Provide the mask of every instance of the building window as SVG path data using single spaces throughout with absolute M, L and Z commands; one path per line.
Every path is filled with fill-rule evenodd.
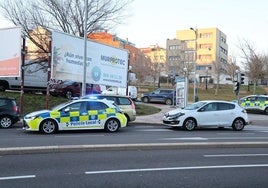
M 212 44 L 200 44 L 199 47 L 201 49 L 212 49 Z
M 176 61 L 180 60 L 180 56 L 169 56 L 169 61 Z
M 169 50 L 177 50 L 181 49 L 181 46 L 179 45 L 170 45 L 169 48 Z
M 200 38 L 212 38 L 213 34 L 211 33 L 201 33 L 200 36 Z

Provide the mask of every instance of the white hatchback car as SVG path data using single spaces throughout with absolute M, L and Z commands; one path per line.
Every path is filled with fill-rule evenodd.
M 178 108 L 168 112 L 164 114 L 163 120 L 163 124 L 168 126 L 177 127 L 182 127 L 186 130 L 190 131 L 198 127 L 232 127 L 234 130 L 239 131 L 244 129 L 244 126 L 248 124 L 248 116 L 246 110 L 245 110 L 237 104 L 232 102 L 215 100 L 211 101 L 207 100 L 208 101 L 200 101 L 192 104 L 183 109 Z

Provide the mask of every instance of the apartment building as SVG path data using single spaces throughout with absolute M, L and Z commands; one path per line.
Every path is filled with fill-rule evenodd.
M 228 51 L 227 38 L 225 34 L 217 28 L 202 28 L 194 29 L 193 28 L 186 30 L 177 30 L 175 39 L 167 39 L 167 65 L 169 74 L 174 74 L 174 69 L 176 74 L 182 74 L 183 68 L 187 68 L 187 71 L 190 73 L 194 72 L 194 64 L 196 69 L 196 78 L 197 82 L 204 82 L 205 79 L 210 79 L 210 82 L 215 82 L 216 77 L 221 74 L 225 72 L 225 68 L 228 60 Z

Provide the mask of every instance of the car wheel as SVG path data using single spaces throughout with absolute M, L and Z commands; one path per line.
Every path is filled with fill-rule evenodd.
M 267 116 L 268 114 L 268 106 L 267 108 L 265 108 L 264 112 Z
M 238 131 L 240 131 L 244 129 L 245 123 L 243 119 L 239 118 L 235 119 L 232 125 L 233 130 Z
M 192 118 L 189 118 L 185 120 L 183 124 L 183 128 L 188 131 L 191 131 L 195 129 L 196 125 L 196 121 Z
M 3 116 L 1 117 L 0 118 L 0 126 L 3 128 L 7 128 L 11 127 L 13 123 L 11 118 L 8 116 Z
M 65 97 L 69 99 L 71 99 L 73 96 L 72 90 L 71 92 L 70 90 L 66 92 Z
M 55 121 L 50 119 L 46 119 L 48 120 L 45 120 L 41 123 L 40 128 L 40 130 L 42 133 L 49 134 L 55 133 L 57 129 L 57 125 Z
M 116 119 L 111 119 L 107 120 L 107 121 L 105 125 L 105 130 L 109 132 L 114 132 L 118 131 L 118 130 L 120 126 L 120 124 L 118 120 Z
M 148 97 L 144 97 L 142 100 L 142 102 L 147 103 L 149 102 L 149 98 Z
M 168 105 L 172 105 L 172 100 L 170 99 L 166 99 L 165 104 Z

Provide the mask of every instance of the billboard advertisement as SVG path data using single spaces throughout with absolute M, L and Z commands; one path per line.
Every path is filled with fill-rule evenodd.
M 13 27 L 15 28 L 4 28 L 0 29 L 0 77 L 20 77 L 21 54 L 21 28 L 17 27 Z
M 105 85 L 121 87 L 126 87 L 127 83 L 128 59 L 128 51 L 91 41 L 87 41 L 86 73 L 86 82 L 89 83 Z M 53 31 L 52 36 L 52 78 L 58 80 L 71 80 L 81 82 L 83 81 L 84 63 L 84 39 L 59 32 Z

